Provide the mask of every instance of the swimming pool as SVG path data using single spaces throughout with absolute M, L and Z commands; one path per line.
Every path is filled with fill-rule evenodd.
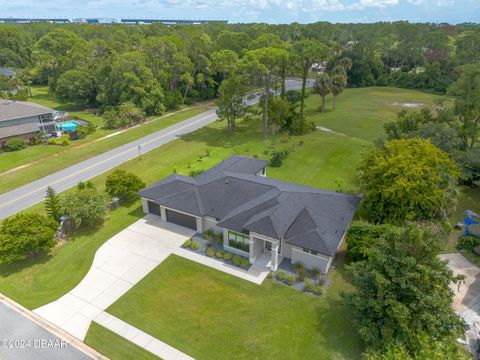
M 68 121 L 70 122 L 66 122 L 57 124 L 60 129 L 64 131 L 75 131 L 76 129 L 80 124 L 78 122 L 72 121 Z

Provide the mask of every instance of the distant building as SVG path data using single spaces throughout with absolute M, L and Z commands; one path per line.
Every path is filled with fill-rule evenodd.
M 322 73 L 325 72 L 326 68 L 326 62 L 321 62 L 323 63 L 313 63 L 310 70 L 312 72 Z
M 121 19 L 120 22 L 126 24 L 135 24 L 133 25 L 143 24 L 162 23 L 166 25 L 196 25 L 208 23 L 224 23 L 224 24 L 228 23 L 228 20 L 186 20 L 164 19 L 141 19 L 135 18 L 137 19 Z
M 113 18 L 75 18 L 71 20 L 73 23 L 90 24 L 100 24 L 98 25 L 112 24 L 117 22 L 117 20 Z
M 16 72 L 7 68 L 0 67 L 0 75 L 7 77 L 12 78 L 16 77 Z
M 3 143 L 7 139 L 13 137 L 21 137 L 25 139 L 31 139 L 39 132 L 46 134 L 54 132 L 56 129 L 53 114 L 54 116 L 54 110 L 48 108 L 35 103 L 19 101 L 6 100 L 0 99 L 0 143 Z
M 18 18 L 9 17 L 5 18 L 0 18 L 0 23 L 33 23 L 38 22 L 57 23 L 70 23 L 70 20 L 65 18 Z

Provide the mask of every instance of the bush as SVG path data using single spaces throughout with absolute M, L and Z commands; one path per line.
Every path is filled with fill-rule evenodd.
M 198 250 L 200 247 L 200 243 L 196 241 L 192 241 L 191 245 L 190 246 L 192 250 Z
M 242 262 L 242 257 L 238 255 L 234 255 L 232 259 L 233 263 L 238 266 L 240 266 Z
M 187 239 L 183 244 L 182 246 L 185 248 L 187 248 L 191 246 L 192 242 L 192 240 L 191 239 Z
M 215 256 L 215 249 L 214 249 L 210 247 L 207 250 L 206 254 L 208 255 L 206 256 L 213 257 Z
M 0 263 L 10 263 L 17 260 L 25 259 L 29 256 L 46 252 L 56 244 L 55 239 L 55 234 L 58 227 L 58 223 L 52 219 L 35 213 L 28 213 L 26 214 L 18 214 L 3 221 L 0 227 Z
M 294 275 L 287 275 L 285 279 L 287 284 L 290 286 L 292 286 L 294 283 L 295 285 L 296 279 Z
M 276 276 L 277 280 L 281 281 L 285 280 L 286 276 L 285 272 L 281 271 L 279 271 Z
M 65 137 L 60 141 L 60 145 L 63 146 L 68 146 L 70 143 L 67 137 Z
M 108 201 L 107 197 L 103 194 L 98 193 L 95 189 L 88 187 L 84 184 L 84 188 L 77 187 L 74 191 L 66 193 L 60 200 L 60 206 L 62 213 L 66 215 L 74 222 L 76 227 L 97 225 L 107 216 L 108 211 L 107 205 Z
M 225 252 L 223 256 L 224 259 L 228 261 L 232 260 L 233 254 L 229 252 Z
M 300 269 L 304 269 L 304 268 L 303 264 L 299 261 L 298 261 L 294 263 L 293 266 L 296 272 L 297 272 L 297 274 Z
M 311 270 L 312 276 L 316 278 L 317 278 L 320 276 L 320 272 L 321 273 L 319 268 L 317 267 L 313 267 Z
M 215 236 L 215 232 L 212 229 L 208 229 L 202 233 L 202 235 L 207 241 L 210 245 L 213 241 Z
M 137 175 L 131 172 L 127 172 L 123 170 L 116 170 L 108 175 L 106 179 L 105 185 L 106 191 L 109 195 L 113 197 L 117 197 L 122 200 L 130 201 L 134 199 L 137 192 L 145 187 L 146 185 Z
M 222 246 L 223 244 L 223 233 L 221 232 L 217 233 L 215 235 L 216 242 L 218 246 Z
M 242 258 L 241 260 L 241 264 L 240 264 L 242 268 L 248 268 L 250 264 L 249 259 L 245 258 Z
M 323 294 L 323 290 L 322 286 L 318 285 L 316 286 L 314 286 L 313 291 L 314 294 L 317 295 L 321 295 Z
M 474 248 L 480 245 L 480 239 L 478 239 L 472 236 L 463 236 L 459 238 L 458 243 L 456 247 L 459 250 L 465 250 L 472 251 L 473 253 Z
M 370 247 L 375 244 L 386 231 L 392 228 L 392 226 L 384 224 L 382 225 L 372 224 L 368 222 L 359 220 L 361 221 L 354 221 L 350 226 L 346 235 L 347 251 L 354 261 L 364 260 L 367 259 L 370 252 Z
M 189 175 L 191 177 L 195 177 L 203 173 L 205 171 L 202 169 L 192 169 L 194 170 L 190 170 Z
M 8 139 L 4 142 L 3 147 L 4 151 L 8 152 L 17 151 L 25 148 L 26 147 L 26 143 L 24 139 L 18 137 L 15 137 Z
M 224 252 L 220 250 L 221 251 L 217 251 L 215 255 L 216 255 L 216 257 L 220 258 L 224 258 Z
M 288 151 L 273 151 L 271 157 L 269 161 L 269 165 L 272 167 L 281 167 L 283 163 L 283 162 L 288 156 Z
M 314 290 L 314 285 L 311 281 L 307 280 L 306 280 L 304 284 L 304 291 L 313 292 Z
M 305 279 L 306 275 L 306 269 L 302 267 L 303 268 L 299 268 L 297 271 L 298 279 L 299 277 L 300 281 L 303 281 Z
M 271 271 L 267 274 L 267 278 L 270 279 L 272 279 L 274 277 L 274 273 L 275 272 Z

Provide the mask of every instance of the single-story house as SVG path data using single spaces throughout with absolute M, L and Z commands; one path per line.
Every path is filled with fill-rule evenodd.
M 48 108 L 35 103 L 20 101 L 16 101 L 0 99 L 0 143 L 11 137 L 23 137 L 21 138 L 29 139 L 33 137 L 40 131 L 46 134 L 54 132 L 56 130 L 55 123 L 53 118 L 54 110 Z
M 138 194 L 142 199 L 144 213 L 157 215 L 164 221 L 190 228 L 201 233 L 208 229 L 223 233 L 224 249 L 231 252 L 248 257 L 252 265 L 265 253 L 270 253 L 270 270 L 275 271 L 283 258 L 290 259 L 292 263 L 300 262 L 307 268 L 318 267 L 323 273 L 327 273 L 357 208 L 360 198 L 356 196 L 298 185 L 266 177 L 267 161 L 235 155 L 218 164 L 206 172 L 194 177 L 173 174 L 141 190 Z

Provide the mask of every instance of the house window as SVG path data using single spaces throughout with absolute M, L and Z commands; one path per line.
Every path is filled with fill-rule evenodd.
M 318 257 L 318 252 L 316 251 L 304 248 L 302 248 L 303 250 L 303 252 L 309 253 L 313 255 L 317 255 Z
M 249 236 L 231 231 L 229 231 L 228 234 L 228 242 L 229 246 L 239 249 L 246 252 L 249 252 Z

